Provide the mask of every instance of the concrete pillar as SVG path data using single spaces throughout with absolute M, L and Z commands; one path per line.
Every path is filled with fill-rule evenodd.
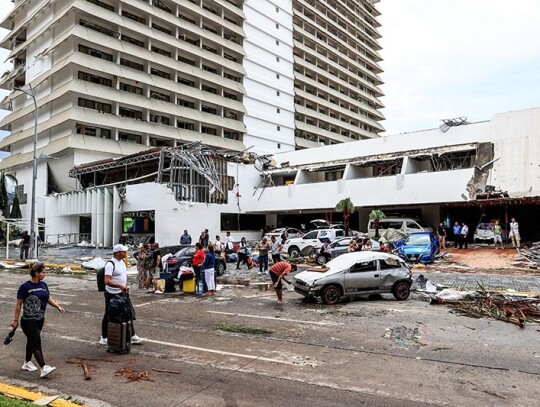
M 355 225 L 358 227 L 355 227 L 351 226 L 352 229 L 356 229 L 360 231 L 361 232 L 366 232 L 367 234 L 367 228 L 369 220 L 369 214 L 371 210 L 366 208 L 357 208 L 357 209 L 359 216 L 359 225 Z
M 438 205 L 426 205 L 422 207 L 422 219 L 429 224 L 435 229 L 437 226 L 442 220 L 440 217 L 440 206 Z

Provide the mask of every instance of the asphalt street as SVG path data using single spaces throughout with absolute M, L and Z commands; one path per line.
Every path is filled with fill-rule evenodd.
M 413 299 L 399 303 L 388 296 L 375 300 L 348 301 L 332 307 L 316 303 L 306 303 L 295 292 L 285 292 L 287 304 L 277 305 L 273 292 L 250 287 L 225 286 L 216 297 L 209 299 L 176 293 L 159 296 L 133 288 L 131 296 L 137 311 L 136 332 L 147 340 L 127 355 L 107 354 L 106 348 L 97 344 L 104 305 L 102 293 L 98 293 L 93 278 L 49 274 L 46 279 L 53 295 L 66 309 L 64 316 L 49 308 L 43 335 L 44 351 L 47 363 L 57 366 L 58 370 L 46 379 L 39 379 L 38 374 L 22 371 L 25 341 L 24 335 L 18 331 L 12 344 L 0 348 L 0 381 L 19 381 L 28 387 L 44 386 L 51 390 L 77 396 L 94 406 L 198 406 L 275 406 L 287 404 L 297 406 L 340 406 L 505 405 L 536 406 L 540 395 L 540 349 L 538 345 L 539 325 L 529 325 L 524 329 L 498 321 L 468 318 L 450 313 L 449 309 Z M 6 332 L 12 318 L 17 287 L 28 278 L 25 274 L 1 270 L 0 317 Z M 147 373 L 151 381 L 130 382 L 114 373 L 124 368 Z M 84 381 L 82 367 L 66 362 L 75 357 L 87 359 L 92 379 Z M 152 369 L 168 370 L 174 372 L 160 372 Z

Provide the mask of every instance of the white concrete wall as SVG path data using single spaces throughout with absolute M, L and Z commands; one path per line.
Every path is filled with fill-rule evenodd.
M 244 144 L 248 147 L 254 146 L 250 151 L 264 154 L 294 150 L 294 88 L 292 26 L 292 2 L 279 0 L 257 0 L 255 1 L 246 1 L 243 8 L 246 18 L 244 25 L 246 36 L 244 47 L 246 54 L 243 65 L 246 71 L 243 84 L 246 90 L 244 102 L 247 112 L 243 118 L 248 132 L 244 135 Z

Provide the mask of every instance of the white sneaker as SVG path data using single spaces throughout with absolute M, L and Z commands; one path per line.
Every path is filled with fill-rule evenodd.
M 133 335 L 131 338 L 131 344 L 135 344 L 135 345 L 143 343 L 144 339 L 136 335 Z
M 154 290 L 154 294 L 162 294 L 164 293 L 160 290 L 156 290 L 155 292 Z
M 106 338 L 101 337 L 98 343 L 101 345 L 107 345 L 108 343 L 108 339 Z
M 36 366 L 30 361 L 26 362 L 22 365 L 22 370 L 27 370 L 25 371 L 33 372 L 38 370 Z
M 41 370 L 40 378 L 44 378 L 45 377 L 51 373 L 56 370 L 56 367 L 48 366 L 50 365 L 45 365 Z
M 147 288 L 146 293 L 153 293 L 156 291 L 152 289 L 148 289 Z

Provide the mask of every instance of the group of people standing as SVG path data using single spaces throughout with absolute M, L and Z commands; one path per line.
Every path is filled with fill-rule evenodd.
M 457 220 L 452 228 L 455 245 L 454 247 L 461 249 L 468 249 L 469 227 L 464 221 L 460 224 Z M 503 238 L 503 228 L 498 220 L 496 220 L 490 224 L 490 229 L 493 234 L 493 240 L 495 249 L 504 249 Z M 521 240 L 519 229 L 519 225 L 515 217 L 512 217 L 509 227 L 508 239 L 511 241 L 514 248 L 520 248 Z M 447 234 L 443 223 L 441 222 L 437 228 L 437 235 L 439 239 L 439 244 L 441 249 L 446 249 L 446 242 Z
M 161 252 L 158 243 L 151 240 L 146 245 L 140 244 L 138 249 L 134 256 L 137 261 L 137 269 L 138 273 L 137 280 L 139 289 L 146 289 L 147 293 L 163 294 L 163 291 L 159 289 L 158 283 L 162 266 L 161 262 L 162 258 Z

